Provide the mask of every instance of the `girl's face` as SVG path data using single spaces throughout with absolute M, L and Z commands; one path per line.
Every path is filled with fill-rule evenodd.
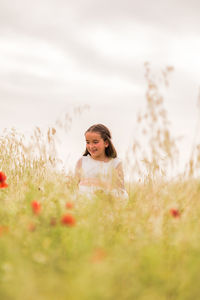
M 92 158 L 97 160 L 101 160 L 105 159 L 106 156 L 105 152 L 105 148 L 108 147 L 108 141 L 104 141 L 101 136 L 100 133 L 96 132 L 88 132 L 85 134 L 86 142 L 86 147 Z

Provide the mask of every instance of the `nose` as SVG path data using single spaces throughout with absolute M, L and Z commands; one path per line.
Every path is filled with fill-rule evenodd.
M 88 145 L 88 147 L 90 150 L 95 149 L 95 144 L 92 144 Z

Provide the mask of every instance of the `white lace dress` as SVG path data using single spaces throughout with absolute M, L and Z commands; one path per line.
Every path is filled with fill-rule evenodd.
M 80 174 L 79 191 L 81 194 L 85 194 L 89 195 L 93 194 L 96 190 L 102 190 L 107 193 L 107 192 L 117 197 L 128 199 L 128 195 L 125 189 L 126 188 L 118 187 L 113 188 L 113 183 L 118 180 L 117 175 L 116 168 L 122 161 L 118 158 L 113 158 L 106 162 L 93 159 L 90 155 L 81 157 L 82 165 Z

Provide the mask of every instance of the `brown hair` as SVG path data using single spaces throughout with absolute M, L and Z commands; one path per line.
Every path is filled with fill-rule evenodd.
M 111 140 L 111 134 L 109 130 L 105 125 L 101 124 L 95 124 L 88 128 L 85 134 L 88 132 L 95 132 L 99 133 L 101 137 L 103 140 L 108 142 L 108 147 L 105 148 L 105 153 L 107 157 L 117 158 L 117 153 L 115 148 Z M 83 155 L 83 156 L 87 156 L 88 154 L 90 155 L 86 147 L 86 149 Z

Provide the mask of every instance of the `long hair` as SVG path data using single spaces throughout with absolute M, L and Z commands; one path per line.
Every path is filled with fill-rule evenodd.
M 115 148 L 111 140 L 111 134 L 109 130 L 105 125 L 101 124 L 95 124 L 88 128 L 85 134 L 88 132 L 94 132 L 99 133 L 101 137 L 103 140 L 108 142 L 108 147 L 105 148 L 105 153 L 107 157 L 115 158 L 117 157 L 117 153 Z M 86 149 L 83 155 L 83 156 L 87 156 L 88 154 L 90 155 L 86 147 Z

